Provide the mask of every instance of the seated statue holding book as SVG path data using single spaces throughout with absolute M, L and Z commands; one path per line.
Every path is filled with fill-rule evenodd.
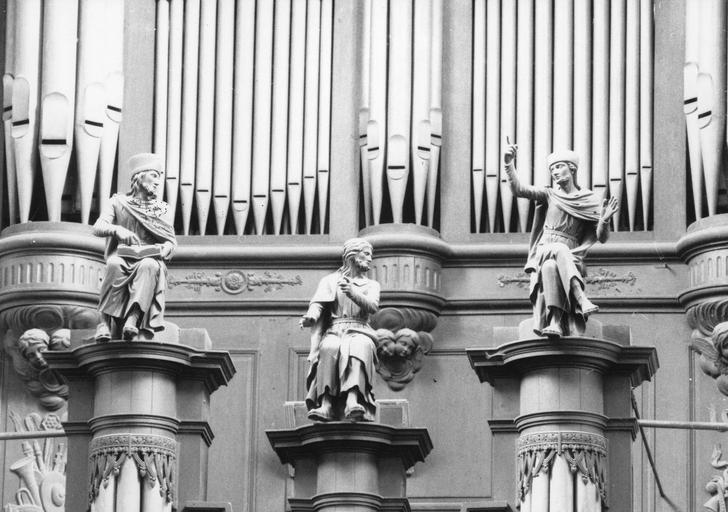
M 176 246 L 176 239 L 167 204 L 160 199 L 163 173 L 161 160 L 156 154 L 144 153 L 132 157 L 128 163 L 131 180 L 131 191 L 125 195 L 115 194 L 103 208 L 94 226 L 94 235 L 107 238 L 106 257 L 106 272 L 101 286 L 99 310 L 103 318 L 97 329 L 96 341 L 108 341 L 112 338 L 122 338 L 126 340 L 151 340 L 156 332 L 163 330 L 166 283 L 166 262 L 171 258 Z

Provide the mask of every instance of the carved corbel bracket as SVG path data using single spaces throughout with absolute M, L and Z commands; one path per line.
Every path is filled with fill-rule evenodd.
M 68 386 L 65 378 L 55 371 L 49 368 L 44 356 L 44 352 L 67 349 L 70 345 L 71 329 L 92 329 L 98 322 L 98 314 L 96 310 L 87 307 L 66 305 L 36 305 L 11 308 L 0 313 L 0 324 L 3 330 L 2 348 L 9 355 L 14 369 L 31 395 L 37 398 L 41 407 L 46 410 L 57 411 L 65 406 L 68 395 Z
M 378 371 L 391 389 L 397 391 L 402 390 L 422 367 L 425 355 L 431 350 L 433 343 L 432 331 L 446 302 L 442 288 L 442 264 L 449 254 L 449 248 L 433 229 L 411 224 L 389 224 L 370 227 L 363 230 L 359 235 L 370 241 L 374 247 L 374 256 L 370 277 L 378 281 L 381 287 L 380 311 L 370 320 L 373 328 L 377 329 L 377 349 L 379 360 Z
M 726 498 L 728 489 L 728 461 L 722 460 L 722 446 L 719 444 L 714 447 L 710 462 L 711 466 L 717 470 L 721 470 L 721 474 L 713 476 L 704 489 L 712 496 L 702 507 L 713 512 L 717 512 L 724 511 L 728 505 Z
M 429 332 L 435 327 L 437 320 L 436 316 L 432 313 L 411 308 L 382 308 L 371 320 L 372 327 L 376 329 L 377 339 L 377 352 L 379 363 L 377 370 L 390 388 L 395 391 L 400 391 L 413 379 L 415 375 L 422 368 L 424 356 L 430 352 L 433 344 L 433 337 Z
M 700 355 L 699 363 L 703 372 L 715 379 L 718 388 L 723 394 L 728 395 L 728 215 L 722 214 L 699 220 L 688 227 L 687 233 L 678 243 L 678 252 L 689 268 L 689 288 L 678 296 L 686 310 L 687 320 L 692 330 L 691 345 Z

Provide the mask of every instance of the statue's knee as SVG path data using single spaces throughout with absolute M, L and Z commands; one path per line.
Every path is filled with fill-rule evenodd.
M 555 260 L 549 259 L 544 262 L 541 267 L 541 272 L 548 275 L 556 275 L 558 272 L 558 267 Z
M 107 269 L 107 273 L 116 273 L 120 271 L 123 267 L 125 265 L 125 261 L 120 257 L 115 255 L 108 256 L 106 263 Z
M 158 273 L 160 269 L 159 263 L 153 258 L 144 258 L 139 261 L 138 266 L 138 270 L 151 273 Z
M 338 353 L 340 345 L 338 338 L 334 336 L 326 336 L 321 342 L 319 347 L 319 351 L 321 355 L 329 355 L 334 356 Z

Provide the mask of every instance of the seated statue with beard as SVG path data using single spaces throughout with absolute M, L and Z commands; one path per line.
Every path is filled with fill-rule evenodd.
M 94 235 L 107 238 L 106 257 L 106 272 L 101 286 L 99 310 L 103 318 L 97 329 L 96 341 L 109 341 L 112 337 L 127 340 L 152 340 L 154 333 L 164 329 L 164 314 L 166 283 L 166 263 L 171 257 L 176 247 L 176 239 L 167 204 L 159 199 L 163 174 L 161 160 L 157 155 L 145 153 L 134 156 L 128 162 L 131 181 L 131 191 L 126 195 L 115 194 L 103 208 L 94 227 Z

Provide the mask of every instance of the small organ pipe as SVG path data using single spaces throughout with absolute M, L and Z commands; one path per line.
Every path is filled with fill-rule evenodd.
M 38 102 L 40 62 L 41 16 L 41 0 L 22 0 L 15 5 L 15 75 L 12 94 L 12 124 L 11 133 L 13 138 L 17 185 L 20 223 L 28 222 L 37 165 L 34 152 L 36 147 L 38 120 Z
M 61 200 L 70 161 L 73 138 L 75 94 L 75 74 L 68 71 L 76 68 L 76 50 L 78 5 L 74 2 L 69 3 L 63 0 L 46 0 L 44 8 L 42 72 L 40 138 L 39 150 L 44 184 L 48 220 L 58 223 L 61 219 Z
M 500 115 L 500 45 L 501 41 L 500 22 L 500 0 L 486 0 L 486 89 L 485 150 L 485 181 L 489 231 L 494 232 L 497 213 L 497 203 L 499 187 L 499 172 L 502 159 L 500 151 L 500 131 L 499 127 Z
M 166 198 L 170 211 L 170 217 L 174 219 L 176 210 L 179 191 L 180 168 L 182 83 L 184 8 L 184 0 L 170 0 L 169 74 L 168 85 L 167 141 L 165 181 Z
M 388 37 L 387 30 L 388 4 L 387 0 L 372 0 L 371 43 L 370 96 L 370 118 L 367 130 L 367 150 L 369 161 L 369 173 L 371 185 L 372 207 L 372 221 L 374 225 L 379 224 L 382 211 L 383 195 L 383 183 L 387 135 L 387 45 Z
M 318 109 L 319 52 L 320 46 L 320 0 L 307 0 L 306 55 L 306 68 L 304 102 L 303 169 L 303 191 L 305 226 L 305 233 L 310 235 L 314 216 L 317 178 L 317 143 Z M 369 54 L 363 59 L 369 62 Z M 369 90 L 368 82 L 364 89 Z M 362 165 L 369 165 L 368 160 Z
M 289 74 L 291 0 L 276 0 L 275 5 L 274 49 L 273 60 L 273 107 L 271 135 L 270 176 L 270 200 L 273 220 L 274 234 L 281 234 L 286 191 L 286 144 L 287 140 L 288 114 Z
M 629 227 L 630 231 L 634 231 L 637 201 L 639 190 L 639 164 L 640 160 L 639 149 L 640 136 L 639 125 L 640 110 L 639 97 L 639 9 L 639 0 L 627 0 L 626 41 L 626 82 L 625 105 L 625 181 L 627 196 L 627 208 Z
M 123 112 L 123 99 L 124 77 L 123 72 L 124 0 L 108 0 L 106 8 L 106 27 L 105 31 L 107 52 L 106 65 L 106 74 L 104 82 L 106 98 L 104 125 L 99 154 L 99 183 L 98 194 L 100 210 L 110 201 L 112 187 L 113 175 L 116 159 L 119 130 Z
M 214 137 L 215 64 L 215 52 L 217 9 L 217 0 L 202 0 L 201 4 L 200 25 L 200 35 L 198 80 L 198 95 L 197 138 L 195 195 L 200 235 L 206 234 L 206 230 L 212 193 Z
M 427 186 L 427 222 L 429 226 L 434 228 L 434 217 L 437 194 L 437 187 L 439 168 L 440 150 L 442 142 L 442 103 L 441 96 L 442 74 L 442 22 L 443 0 L 432 0 L 432 36 L 431 65 L 430 69 L 431 75 L 430 80 L 431 84 L 430 107 L 431 148 L 430 167 Z
M 318 189 L 320 233 L 324 233 L 328 207 L 329 169 L 331 110 L 331 76 L 333 33 L 333 0 L 322 0 L 321 7 L 321 33 L 319 79 L 319 103 L 317 164 L 318 172 Z
M 534 84 L 533 80 L 534 38 L 534 0 L 518 0 L 517 13 L 517 44 L 516 121 L 516 139 L 510 142 L 518 142 L 518 163 L 519 179 L 525 184 L 532 184 L 534 168 L 532 145 L 533 141 L 533 106 Z M 526 232 L 528 228 L 528 219 L 530 207 L 530 199 L 520 197 L 517 201 L 519 217 L 519 225 L 522 232 Z
M 430 109 L 430 74 L 432 43 L 431 25 L 432 21 L 432 0 L 414 0 L 414 36 L 413 59 L 413 93 L 411 124 L 412 170 L 415 216 L 415 223 L 421 225 L 425 208 L 425 197 L 430 166 L 431 150 L 431 130 L 429 117 Z
M 472 127 L 472 178 L 475 233 L 480 232 L 483 199 L 485 183 L 485 128 L 486 110 L 485 97 L 486 65 L 486 44 L 485 37 L 486 11 L 485 0 L 474 0 L 473 31 L 473 104 Z
M 653 0 L 640 0 L 640 170 L 641 192 L 644 229 L 648 229 L 649 215 L 652 197 L 653 151 L 652 147 L 653 115 L 653 89 L 654 83 L 653 60 Z
M 237 236 L 244 233 L 250 210 L 252 166 L 254 61 L 255 37 L 255 0 L 239 0 L 237 3 L 235 48 L 233 137 L 232 156 L 232 213 Z
M 517 31 L 516 8 L 516 2 L 503 2 L 502 14 L 501 87 L 500 134 L 499 141 L 504 149 L 506 141 L 516 141 L 516 135 L 516 37 Z M 505 170 L 500 168 L 500 190 L 504 230 L 507 234 L 510 231 L 513 201 L 513 197 Z M 499 157 L 499 166 L 503 167 L 503 160 Z M 502 154 L 502 149 L 498 152 Z
M 608 160 L 609 194 L 617 199 L 619 205 L 622 201 L 623 179 L 625 159 L 625 60 L 626 14 L 625 0 L 613 0 L 611 4 L 610 25 L 610 53 L 609 110 L 609 141 Z M 614 215 L 613 220 L 613 226 L 616 231 L 619 227 L 619 215 Z
M 197 105 L 199 60 L 198 55 L 199 48 L 200 18 L 200 0 L 186 0 L 184 16 L 183 77 L 180 172 L 180 185 L 179 189 L 180 205 L 182 212 L 183 234 L 189 235 L 194 194 L 197 126 Z
M 273 2 L 264 1 L 257 4 L 256 23 L 255 63 L 266 63 L 266 65 L 255 65 L 254 119 L 253 123 L 253 172 L 252 176 L 253 210 L 256 234 L 263 234 L 269 201 L 269 187 L 270 183 L 269 174 L 270 159 L 271 99 L 272 95 L 271 90 L 272 69 L 268 63 L 272 63 L 273 53 L 273 29 L 274 7 Z
M 294 234 L 298 233 L 298 223 L 302 189 L 304 98 L 304 88 L 300 84 L 305 84 L 305 72 L 306 8 L 306 0 L 292 0 L 291 45 L 291 57 L 289 104 L 288 147 L 287 176 L 287 188 L 286 195 L 288 203 L 290 232 Z
M 397 23 L 390 23 L 388 124 L 390 128 L 388 139 L 387 164 L 387 180 L 392 211 L 393 222 L 400 224 L 403 220 L 403 207 L 409 172 L 410 110 L 412 87 L 411 65 L 412 15 L 412 0 L 392 0 L 390 4 L 392 20 L 398 20 Z
M 596 2 L 594 6 L 593 21 L 593 83 L 592 94 L 593 102 L 592 119 L 609 120 L 609 57 L 610 53 L 609 40 L 609 2 Z M 609 122 L 598 122 L 592 124 L 592 189 L 606 198 L 609 156 Z
M 230 206 L 231 180 L 233 113 L 233 69 L 234 47 L 235 17 L 235 0 L 218 0 L 215 94 L 215 112 L 213 162 L 213 207 L 218 235 L 224 234 L 228 211 Z

